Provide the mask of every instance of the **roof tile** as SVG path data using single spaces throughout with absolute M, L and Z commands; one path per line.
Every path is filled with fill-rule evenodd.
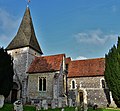
M 69 65 L 68 72 L 68 77 L 76 77 L 91 76 L 100 76 L 104 75 L 105 65 L 105 59 L 103 58 L 95 58 L 97 59 L 93 59 L 81 60 L 71 61 Z
M 31 16 L 29 8 L 27 6 L 27 8 L 23 17 L 21 24 L 15 37 L 14 38 L 7 47 L 6 49 L 9 50 L 19 48 L 26 47 L 28 46 L 32 48 L 41 54 L 43 54 L 38 42 L 35 34 L 34 27 L 33 25 Z
M 63 56 L 66 56 L 63 54 L 58 54 L 58 55 L 44 56 L 40 57 L 36 57 L 32 63 L 29 68 L 28 73 L 35 73 L 44 72 L 59 71 L 63 60 Z

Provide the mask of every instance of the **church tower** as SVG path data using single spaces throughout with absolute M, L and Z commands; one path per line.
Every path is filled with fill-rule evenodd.
M 13 102 L 18 99 L 21 99 L 25 104 L 27 97 L 27 84 L 28 76 L 26 72 L 27 72 L 29 66 L 35 57 L 36 56 L 41 56 L 43 53 L 40 47 L 36 37 L 32 20 L 29 7 L 27 7 L 25 12 L 21 23 L 17 33 L 16 35 L 7 47 L 8 48 L 6 48 L 9 54 L 13 57 L 14 61 L 14 70 L 15 74 L 14 77 L 14 81 L 13 88 L 9 97 L 12 103 Z

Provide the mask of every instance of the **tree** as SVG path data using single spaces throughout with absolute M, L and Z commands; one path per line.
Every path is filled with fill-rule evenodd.
M 112 93 L 113 99 L 115 102 L 118 108 L 119 106 L 120 108 L 120 37 L 118 37 L 118 39 L 117 46 L 114 45 L 109 51 L 108 54 L 105 55 L 105 79 L 109 89 Z
M 0 48 L 0 95 L 2 95 L 6 98 L 9 94 L 11 89 L 12 89 L 13 81 L 13 77 L 14 73 L 13 68 L 13 61 L 12 57 L 8 54 L 6 50 L 2 48 Z

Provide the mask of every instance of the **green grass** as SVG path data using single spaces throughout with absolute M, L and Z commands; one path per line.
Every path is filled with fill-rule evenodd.
M 13 111 L 13 109 L 14 109 L 12 104 L 5 104 L 3 108 L 0 109 L 0 111 Z M 35 108 L 36 107 L 30 106 L 24 106 L 23 110 L 24 108 L 24 111 L 36 111 Z
M 73 107 L 68 107 L 64 108 L 64 111 L 75 111 L 75 108 Z M 46 111 L 61 111 L 61 108 L 58 108 L 52 109 L 51 108 L 47 110 Z M 45 111 L 46 110 L 39 110 L 41 111 Z
M 66 106 L 65 111 L 74 111 L 76 109 L 73 107 L 67 107 Z
M 13 105 L 11 104 L 5 104 L 3 108 L 0 109 L 0 111 L 13 111 Z
M 47 111 L 61 111 L 61 109 L 60 108 L 56 108 L 54 109 L 50 109 L 46 110 Z M 45 110 L 39 110 L 41 111 L 45 111 Z
M 120 109 L 104 109 L 101 111 L 120 111 Z M 98 109 L 98 111 L 99 111 L 99 110 Z
M 3 108 L 0 109 L 0 111 L 13 111 L 13 109 L 14 109 L 12 104 L 5 104 Z M 24 111 L 36 111 L 35 107 L 33 106 L 25 106 L 23 107 Z M 66 107 L 64 111 L 74 111 L 75 108 L 73 107 Z M 53 109 L 49 109 L 47 110 L 46 111 L 61 111 L 61 108 L 57 108 Z M 46 110 L 39 110 L 41 111 L 45 111 Z
M 3 108 L 0 109 L 0 111 L 13 111 L 13 105 L 11 104 L 5 104 Z M 101 109 L 103 108 L 94 110 L 91 108 L 89 108 L 88 111 L 120 111 L 120 109 Z M 24 108 L 24 111 L 36 111 L 34 106 L 24 106 L 23 110 Z M 75 108 L 73 107 L 68 107 L 64 108 L 64 111 L 75 111 Z M 46 110 L 47 111 L 61 111 L 61 108 L 57 108 L 53 109 L 50 109 Z M 39 110 L 41 111 L 45 111 L 45 110 Z
M 23 107 L 24 111 L 36 111 L 36 108 L 32 106 L 25 106 Z
M 95 110 L 94 110 L 91 108 L 87 110 L 89 111 L 120 111 L 120 109 L 111 109 L 113 108 L 109 109 L 105 109 L 99 108 Z

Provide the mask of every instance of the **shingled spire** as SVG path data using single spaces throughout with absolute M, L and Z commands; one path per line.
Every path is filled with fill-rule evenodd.
M 41 54 L 43 54 L 38 42 L 36 37 L 33 25 L 31 16 L 29 7 L 27 7 L 24 15 L 20 26 L 16 35 L 12 41 L 11 42 L 6 49 L 8 50 L 20 48 L 25 47 L 29 47 L 35 50 Z

